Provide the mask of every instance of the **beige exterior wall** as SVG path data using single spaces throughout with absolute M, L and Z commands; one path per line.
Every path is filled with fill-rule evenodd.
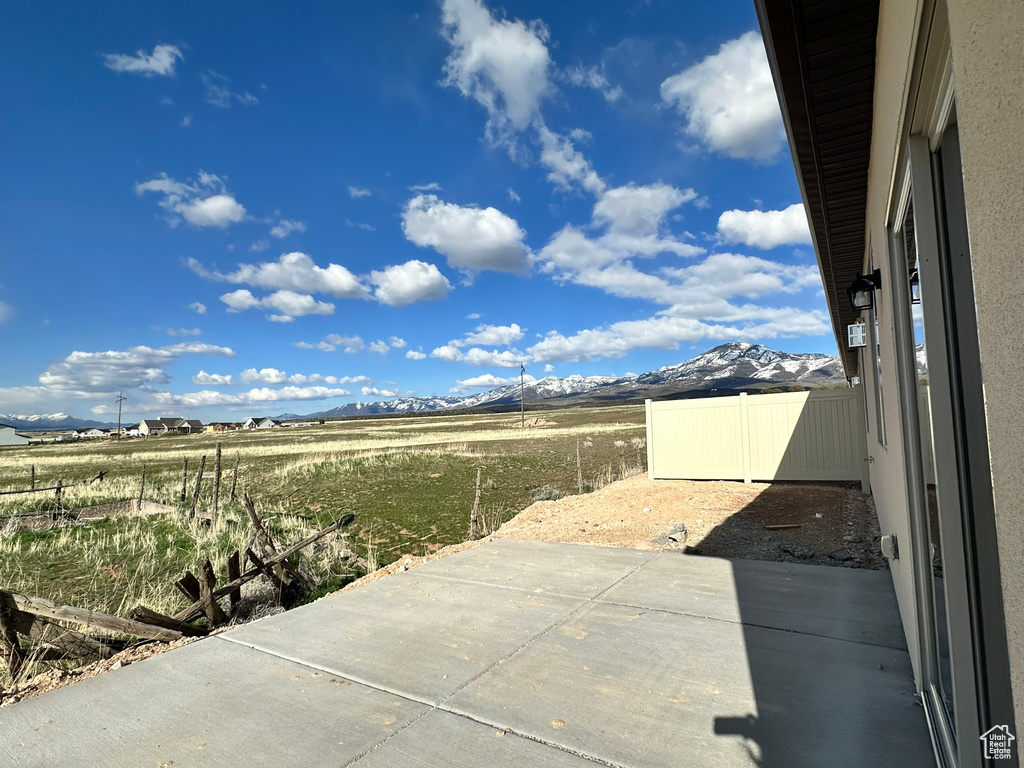
M 1024 723 L 1024 472 L 1020 469 L 1024 448 L 1024 368 L 1024 261 L 1024 3 L 1014 0 L 973 0 L 949 3 L 949 31 L 981 349 L 1001 572 L 1017 723 Z M 902 176 L 913 70 L 924 3 L 914 0 L 882 0 L 880 10 L 876 60 L 873 127 L 867 205 L 865 269 L 870 261 L 888 275 L 887 222 L 891 200 Z M 869 349 L 862 359 L 862 378 L 868 390 L 868 452 L 872 458 L 871 483 L 883 534 L 895 533 L 901 542 L 910 543 L 908 510 L 890 299 L 883 292 L 879 312 L 887 445 L 880 444 L 872 388 L 877 385 Z M 892 562 L 892 572 L 915 672 L 919 672 L 915 595 L 910 561 Z
M 1018 733 L 1024 721 L 1024 470 L 1021 463 L 1024 456 L 1024 303 L 1024 4 L 1018 0 L 976 0 L 949 3 L 951 45 L 956 87 L 968 226 L 976 295 L 1000 563 Z
M 859 412 L 857 394 L 851 389 L 843 390 L 757 395 L 679 401 L 649 402 L 647 415 L 649 474 L 654 479 L 816 480 L 861 480 L 864 462 L 863 445 L 863 419 Z

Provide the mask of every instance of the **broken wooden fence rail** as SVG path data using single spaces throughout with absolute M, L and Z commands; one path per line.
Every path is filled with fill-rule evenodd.
M 130 618 L 139 622 L 180 632 L 183 636 L 198 637 L 209 634 L 209 629 L 178 620 L 173 617 L 162 614 L 140 605 L 130 612 Z
M 13 602 L 15 608 L 21 612 L 50 619 L 73 622 L 94 629 L 116 634 L 122 634 L 144 639 L 171 642 L 182 638 L 181 632 L 90 610 L 59 604 L 43 598 L 25 596 L 15 593 L 5 592 Z
M 356 515 L 348 513 L 320 531 L 290 546 L 265 560 L 256 555 L 262 565 L 247 571 L 211 592 L 214 600 L 230 595 L 242 586 L 291 556 L 326 536 L 353 523 Z M 192 574 L 187 572 L 184 578 L 177 580 L 176 585 L 182 593 L 193 600 L 193 604 L 174 615 L 175 620 L 187 622 L 197 617 L 203 612 L 204 601 L 199 593 L 192 597 L 191 588 L 200 589 L 200 581 Z

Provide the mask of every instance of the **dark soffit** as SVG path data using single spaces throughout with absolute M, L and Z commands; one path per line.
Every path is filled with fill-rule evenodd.
M 794 165 L 811 226 L 813 240 L 833 328 L 847 377 L 858 375 L 858 352 L 846 348 L 846 326 L 858 320 L 859 315 L 850 308 L 845 291 L 860 271 L 865 253 L 866 205 L 872 119 L 878 3 L 835 0 L 754 0 L 771 70 L 779 98 Z

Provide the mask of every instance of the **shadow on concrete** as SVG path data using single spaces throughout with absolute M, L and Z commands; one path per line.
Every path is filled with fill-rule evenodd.
M 877 557 L 877 524 L 872 507 L 853 509 L 841 500 L 862 495 L 849 484 L 776 484 L 710 532 L 690 553 L 729 558 L 756 711 L 714 717 L 715 735 L 740 738 L 752 764 L 767 767 L 873 765 L 930 766 L 934 764 L 923 711 L 919 706 L 895 594 L 884 558 Z M 768 530 L 763 525 L 800 524 L 794 529 Z M 786 508 L 803 498 L 808 502 L 803 508 Z M 856 541 L 842 542 L 843 535 Z

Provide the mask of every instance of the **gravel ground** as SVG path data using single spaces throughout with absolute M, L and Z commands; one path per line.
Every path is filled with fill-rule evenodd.
M 498 537 L 582 543 L 650 550 L 668 548 L 715 556 L 881 569 L 888 567 L 878 547 L 879 530 L 871 497 L 860 493 L 857 484 L 751 483 L 716 481 L 650 481 L 645 474 L 611 484 L 594 493 L 535 503 L 520 513 L 494 535 Z M 796 526 L 782 529 L 771 526 Z

